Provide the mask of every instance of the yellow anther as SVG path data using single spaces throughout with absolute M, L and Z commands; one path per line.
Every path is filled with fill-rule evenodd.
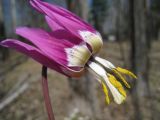
M 122 73 L 130 76 L 136 79 L 137 79 L 137 76 L 130 71 L 119 67 L 117 67 L 116 70 Z
M 120 79 L 120 81 L 121 79 L 127 88 L 132 88 L 130 86 L 125 79 L 119 72 L 117 69 L 112 69 L 112 70 Z
M 116 87 L 121 94 L 125 97 L 126 97 L 126 93 L 124 89 L 123 88 L 122 84 L 118 81 L 117 80 L 113 75 L 109 74 L 108 73 L 108 77 L 112 85 Z
M 104 82 L 102 81 L 101 80 L 102 87 L 105 95 L 106 95 L 105 99 L 107 104 L 111 103 L 110 102 L 108 91 L 108 90 Z

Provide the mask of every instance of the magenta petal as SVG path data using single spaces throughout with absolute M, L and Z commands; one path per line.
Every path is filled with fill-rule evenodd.
M 51 29 L 53 31 L 65 29 L 63 27 L 58 24 L 56 23 L 58 22 L 56 22 L 47 16 L 45 16 L 46 21 Z
M 83 69 L 75 70 L 71 69 L 66 66 L 64 66 L 60 64 L 56 61 L 53 59 L 52 59 L 49 57 L 44 53 L 38 49 L 25 43 L 19 41 L 14 39 L 7 39 L 7 40 L 0 42 L 0 46 L 1 44 L 2 46 L 11 48 L 15 49 L 20 52 L 32 58 L 41 64 L 47 67 L 57 71 L 58 72 L 70 77 L 78 77 L 82 75 L 83 73 Z
M 66 30 L 66 29 L 61 26 L 56 22 L 49 17 L 47 16 L 45 16 L 46 21 L 53 32 L 49 34 L 53 34 L 51 35 L 55 37 L 58 39 L 65 39 L 74 44 L 79 44 L 83 42 L 83 40 L 81 38 L 77 37 L 70 32 Z
M 53 59 L 52 59 L 43 53 L 43 52 L 36 48 L 27 44 L 14 39 L 8 39 L 6 40 L 1 42 L 0 45 L 2 45 L 2 46 L 11 48 L 15 49 L 20 52 L 32 58 L 41 64 L 47 67 L 57 71 L 58 72 L 63 74 L 67 76 L 78 77 L 83 73 L 83 69 L 79 70 L 74 70 L 62 65 L 58 63 Z
M 17 40 L 12 39 L 8 39 L 6 40 L 1 42 L 0 45 L 2 45 L 2 46 L 11 48 L 15 49 L 20 52 L 32 58 L 42 64 L 50 68 L 54 69 L 58 71 L 61 71 L 59 67 L 59 64 L 55 62 L 56 61 L 50 59 L 45 56 L 45 54 L 38 49 L 27 44 L 19 41 Z
M 43 11 L 39 8 L 37 6 L 34 2 L 30 0 L 30 4 L 35 8 L 36 8 L 37 11 L 41 13 L 43 13 Z
M 80 37 L 78 33 L 79 30 L 87 30 L 92 32 L 96 32 L 96 30 L 94 29 L 88 24 L 72 13 L 67 10 L 65 10 L 65 9 L 48 3 L 40 1 L 41 0 L 30 0 L 30 2 L 34 8 L 36 8 L 39 12 L 41 9 L 41 13 L 45 14 L 58 24 L 60 24 L 60 25 L 68 30 L 75 35 Z
M 65 40 L 61 40 L 54 38 L 48 33 L 41 29 L 30 28 L 24 27 L 19 27 L 21 28 L 17 28 L 16 31 L 17 34 L 29 40 L 42 51 L 47 55 L 56 60 L 61 64 L 62 64 L 66 65 L 67 63 L 65 50 L 63 49 L 68 48 L 69 48 L 73 46 L 74 44 L 70 42 Z

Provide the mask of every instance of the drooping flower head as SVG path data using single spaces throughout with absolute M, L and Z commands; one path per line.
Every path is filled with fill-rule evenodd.
M 127 83 L 122 74 L 127 74 L 135 78 L 137 77 L 134 74 L 127 70 L 119 67 L 116 67 L 110 62 L 95 55 L 100 51 L 103 44 L 102 38 L 98 31 L 97 31 L 91 26 L 87 23 L 72 13 L 65 9 L 58 6 L 47 3 L 40 0 L 30 0 L 31 5 L 38 11 L 45 16 L 46 21 L 51 29 L 51 33 L 39 28 L 20 27 L 16 29 L 16 34 L 17 34 L 25 38 L 33 44 L 33 46 L 15 39 L 8 39 L 0 43 L 3 46 L 16 49 L 18 51 L 32 58 L 37 61 L 43 65 L 69 77 L 78 77 L 82 76 L 85 69 L 90 69 L 93 74 L 101 85 L 103 89 L 106 96 L 106 103 L 110 103 L 108 92 L 112 94 L 115 102 L 119 104 L 123 102 L 126 97 L 126 93 L 121 83 L 123 83 L 126 87 L 130 88 L 129 84 Z

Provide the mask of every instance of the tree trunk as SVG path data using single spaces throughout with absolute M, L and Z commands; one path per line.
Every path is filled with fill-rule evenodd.
M 130 7 L 131 23 L 130 21 L 131 29 L 131 47 L 132 45 L 131 54 L 132 67 L 134 71 L 137 75 L 138 76 L 138 80 L 134 82 L 135 86 L 134 85 L 133 96 L 133 101 L 135 109 L 135 114 L 136 120 L 150 120 L 152 119 L 150 105 L 150 89 L 148 80 L 149 60 L 148 55 L 149 51 L 148 44 L 147 29 L 146 2 L 146 0 L 130 0 Z
M 1 1 L 2 9 L 2 15 L 3 19 L 4 23 L 3 21 L 4 27 L 4 33 L 6 37 L 12 37 L 14 32 L 15 26 L 15 21 L 16 23 L 15 16 L 15 10 L 16 12 L 15 5 L 15 0 L 3 0 Z M 9 55 L 9 53 L 8 49 L 2 48 L 2 59 L 5 60 L 6 60 Z

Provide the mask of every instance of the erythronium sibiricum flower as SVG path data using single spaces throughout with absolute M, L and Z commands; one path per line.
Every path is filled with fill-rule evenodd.
M 38 11 L 44 15 L 47 23 L 51 29 L 51 32 L 48 32 L 42 29 L 38 28 L 20 27 L 16 29 L 16 34 L 20 35 L 30 41 L 33 45 L 28 44 L 14 39 L 8 39 L 1 42 L 0 45 L 11 48 L 13 48 L 22 53 L 32 58 L 40 63 L 44 66 L 55 70 L 60 73 L 69 77 L 78 77 L 82 76 L 86 69 L 89 69 L 95 76 L 97 80 L 102 86 L 103 89 L 106 96 L 106 102 L 110 104 L 109 91 L 112 95 L 114 100 L 117 104 L 121 104 L 126 98 L 126 93 L 122 85 L 125 85 L 128 89 L 130 86 L 122 76 L 126 74 L 134 78 L 137 78 L 133 73 L 125 69 L 118 67 L 116 67 L 110 62 L 97 56 L 97 52 L 98 53 L 102 47 L 103 43 L 101 35 L 91 26 L 87 23 L 72 13 L 65 9 L 58 6 L 47 3 L 40 0 L 30 0 L 31 5 Z

